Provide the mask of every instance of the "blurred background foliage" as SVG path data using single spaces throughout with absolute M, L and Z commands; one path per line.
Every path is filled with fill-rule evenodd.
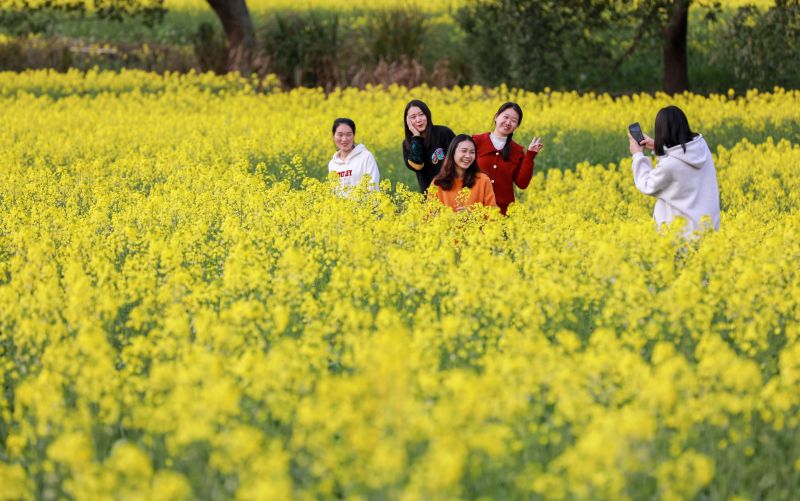
M 246 3 L 252 22 L 255 42 L 248 67 L 259 75 L 276 74 L 284 87 L 321 87 L 329 91 L 339 87 L 384 84 L 448 86 L 472 84 L 512 86 L 536 91 L 545 89 L 608 92 L 614 95 L 664 90 L 664 58 L 665 30 L 672 12 L 684 5 L 688 11 L 686 50 L 689 91 L 701 93 L 799 87 L 800 0 L 703 0 L 457 0 L 434 2 L 407 0 L 350 1 L 344 4 L 330 0 L 251 0 Z M 228 40 L 216 13 L 204 0 L 0 0 L 0 70 L 19 71 L 30 68 L 122 69 L 133 68 L 155 71 L 228 71 Z

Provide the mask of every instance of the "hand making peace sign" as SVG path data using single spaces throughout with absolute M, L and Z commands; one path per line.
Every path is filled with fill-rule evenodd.
M 543 148 L 543 144 L 541 142 L 541 137 L 534 137 L 531 141 L 528 147 L 528 150 L 537 153 Z

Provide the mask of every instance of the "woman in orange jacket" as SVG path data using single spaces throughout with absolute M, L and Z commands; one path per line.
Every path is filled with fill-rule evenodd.
M 491 182 L 488 176 L 481 172 L 476 161 L 476 145 L 471 136 L 462 133 L 451 141 L 446 157 L 439 173 L 432 182 L 437 188 L 437 198 L 444 204 L 456 211 L 464 210 L 477 203 L 487 206 L 497 206 Z M 468 189 L 469 193 L 463 192 L 464 188 Z

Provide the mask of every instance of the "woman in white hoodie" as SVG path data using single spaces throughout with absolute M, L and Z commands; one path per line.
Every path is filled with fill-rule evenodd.
M 345 118 L 338 118 L 334 120 L 332 129 L 334 145 L 338 148 L 328 165 L 329 172 L 337 172 L 342 189 L 346 192 L 358 184 L 365 175 L 371 177 L 370 188 L 376 191 L 379 189 L 380 175 L 378 167 L 373 154 L 362 144 L 355 144 L 355 138 L 356 126 L 352 119 Z
M 670 223 L 677 217 L 683 217 L 686 221 L 684 235 L 688 237 L 696 230 L 703 230 L 710 226 L 719 231 L 720 219 L 720 198 L 715 166 L 709 148 L 701 134 L 692 132 L 685 114 L 677 106 L 668 106 L 658 112 L 655 122 L 654 139 L 647 135 L 640 145 L 629 133 L 633 172 L 635 185 L 640 192 L 657 198 L 654 210 L 655 224 Z M 653 168 L 651 159 L 642 153 L 645 147 L 655 152 L 658 162 L 657 167 Z M 707 215 L 708 223 L 703 222 Z

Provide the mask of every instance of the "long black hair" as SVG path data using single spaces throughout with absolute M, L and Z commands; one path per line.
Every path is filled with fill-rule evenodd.
M 654 137 L 654 148 L 656 155 L 661 156 L 665 155 L 665 148 L 670 148 L 679 144 L 682 146 L 684 153 L 686 150 L 686 144 L 699 135 L 690 129 L 687 117 L 681 109 L 673 105 L 662 108 L 658 113 L 655 120 Z
M 499 108 L 494 117 L 495 119 L 503 112 L 510 108 L 514 110 L 519 116 L 517 127 L 522 124 L 523 113 L 521 107 L 517 103 L 511 102 L 506 102 Z M 504 161 L 508 161 L 510 153 L 510 150 L 513 138 L 513 132 L 507 136 L 506 142 L 502 150 L 502 156 Z
M 439 172 L 432 182 L 446 191 L 452 189 L 454 183 L 456 167 L 454 157 L 455 152 L 459 144 L 466 141 L 471 142 L 476 152 L 471 165 L 467 168 L 463 178 L 463 187 L 472 188 L 476 181 L 479 170 L 477 162 L 477 146 L 471 136 L 466 134 L 460 134 L 452 140 L 448 149 L 447 155 Z
M 427 123 L 426 128 L 422 135 L 426 148 L 430 145 L 431 132 L 433 127 L 431 112 L 428 106 L 423 102 L 413 98 L 406 106 L 403 115 L 403 120 L 405 136 L 404 146 L 410 149 L 411 140 L 413 135 L 408 126 L 407 121 L 408 113 L 411 107 L 418 107 L 427 118 Z

